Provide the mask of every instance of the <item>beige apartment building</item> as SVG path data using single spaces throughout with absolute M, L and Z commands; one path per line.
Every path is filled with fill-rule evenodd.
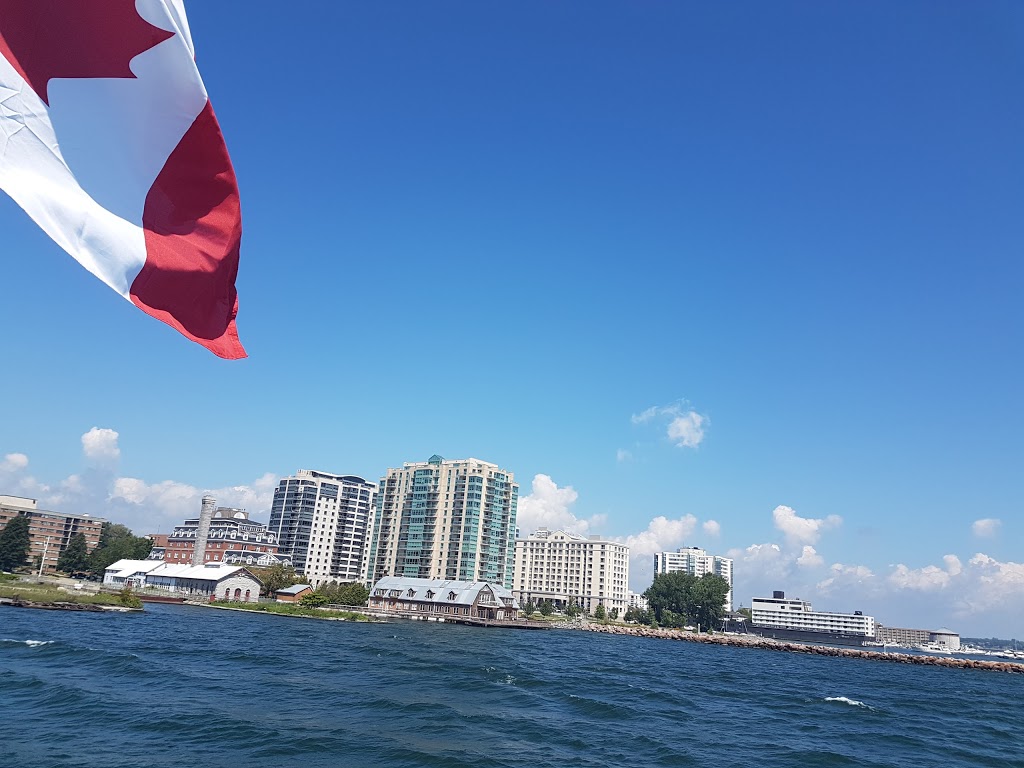
M 90 553 L 98 544 L 104 519 L 87 515 L 54 512 L 39 509 L 35 499 L 0 494 L 0 531 L 4 528 L 10 520 L 19 515 L 27 517 L 29 522 L 30 544 L 28 563 L 38 573 L 48 574 L 55 573 L 58 559 L 72 536 L 79 532 L 83 534 Z
M 436 454 L 424 462 L 404 463 L 401 468 L 389 468 L 379 483 L 364 581 L 369 586 L 386 576 L 488 582 L 511 589 L 512 584 L 518 489 L 513 473 L 494 464 L 472 458 L 449 461 Z
M 517 540 L 515 550 L 515 570 L 513 591 L 520 602 L 550 600 L 559 611 L 574 602 L 591 614 L 602 604 L 607 612 L 617 608 L 620 619 L 629 606 L 628 586 L 629 552 L 628 546 L 595 536 L 587 537 L 563 531 L 551 531 L 542 527 L 527 538 Z

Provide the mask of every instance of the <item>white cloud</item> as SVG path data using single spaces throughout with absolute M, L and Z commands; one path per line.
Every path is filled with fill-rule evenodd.
M 981 538 L 992 538 L 997 534 L 1001 525 L 1001 520 L 992 518 L 978 519 L 972 525 L 972 532 L 974 536 Z
M 664 516 L 658 516 L 652 519 L 645 530 L 637 534 L 628 536 L 622 540 L 630 549 L 630 557 L 646 557 L 651 558 L 657 552 L 669 551 L 678 548 L 693 533 L 698 520 L 692 515 L 686 515 L 676 519 L 669 519 Z
M 804 568 L 808 568 L 819 567 L 824 564 L 824 559 L 818 554 L 813 546 L 808 545 L 804 545 L 801 554 L 796 560 L 797 565 Z
M 814 544 L 818 542 L 823 531 L 837 527 L 841 524 L 842 518 L 836 515 L 831 515 L 823 519 L 805 518 L 801 517 L 791 508 L 782 504 L 773 510 L 774 526 L 784 534 L 788 542 L 795 545 Z
M 704 440 L 707 417 L 690 408 L 685 402 L 663 406 L 653 406 L 631 417 L 632 424 L 644 424 L 657 420 L 667 421 L 666 432 L 667 437 L 678 447 L 696 448 Z
M 577 518 L 570 508 L 578 500 L 578 492 L 571 486 L 559 487 L 547 474 L 536 474 L 533 480 L 531 494 L 519 498 L 517 514 L 517 525 L 522 535 L 527 536 L 542 527 L 552 530 L 561 530 L 585 535 L 595 526 L 605 523 L 606 515 L 595 515 L 588 519 Z
M 947 555 L 945 559 L 947 565 L 946 569 L 931 565 L 916 569 L 912 569 L 903 564 L 897 564 L 888 577 L 888 581 L 894 588 L 902 590 L 913 590 L 925 592 L 942 590 L 950 586 L 953 578 L 961 573 L 959 558 Z
M 816 584 L 818 591 L 824 594 L 830 594 L 839 588 L 848 588 L 855 585 L 862 595 L 866 589 L 873 589 L 875 576 L 871 569 L 862 565 L 847 565 L 836 563 L 830 567 L 830 576 Z
M 616 460 L 619 463 L 625 463 L 631 461 L 633 457 L 631 452 L 627 450 L 623 449 L 617 449 Z
M 702 529 L 706 535 L 713 537 L 719 537 L 721 532 L 721 526 L 716 520 L 707 520 L 702 525 Z
M 696 447 L 704 440 L 704 432 L 703 425 L 705 418 L 693 410 L 685 414 L 675 417 L 670 423 L 668 429 L 668 436 L 680 447 Z
M 94 427 L 81 436 L 81 440 L 85 457 L 91 460 L 107 463 L 115 461 L 120 458 L 120 450 L 118 446 L 119 433 L 111 429 Z
M 0 462 L 0 472 L 7 473 L 12 473 L 20 471 L 28 467 L 29 461 L 27 455 L 20 453 L 10 453 L 5 455 L 2 462 Z
M 211 495 L 216 499 L 218 506 L 243 508 L 261 522 L 269 522 L 264 516 L 269 512 L 278 477 L 268 472 L 250 485 L 239 485 L 216 489 L 204 489 L 184 483 L 168 480 L 150 484 L 139 478 L 121 477 L 114 479 L 109 500 L 144 526 L 150 526 L 144 532 L 162 532 L 170 526 L 189 518 L 198 516 L 203 495 Z

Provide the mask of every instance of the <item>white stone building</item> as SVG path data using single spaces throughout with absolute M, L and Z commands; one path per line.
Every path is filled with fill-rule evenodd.
M 654 575 L 678 572 L 688 573 L 699 578 L 707 574 L 717 575 L 728 581 L 729 587 L 724 606 L 726 611 L 732 611 L 733 599 L 733 559 L 708 554 L 705 550 L 698 547 L 679 548 L 676 552 L 661 552 L 654 555 Z
M 515 569 L 513 590 L 520 602 L 551 600 L 557 609 L 564 610 L 567 605 L 575 603 L 592 615 L 600 604 L 608 611 L 618 608 L 618 617 L 622 617 L 629 606 L 627 590 L 629 562 L 629 547 L 594 535 L 588 538 L 572 533 L 541 528 L 526 539 L 517 539 L 515 549 Z
M 114 563 L 105 570 L 103 582 L 106 586 L 117 587 L 128 586 L 137 591 L 158 593 L 207 601 L 211 599 L 258 602 L 262 583 L 244 567 L 219 563 L 208 563 L 204 565 L 173 564 L 152 560 L 121 560 Z

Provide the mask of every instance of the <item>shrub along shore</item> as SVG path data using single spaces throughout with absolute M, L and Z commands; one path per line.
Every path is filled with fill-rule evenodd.
M 587 623 L 573 627 L 587 631 L 711 644 L 847 658 L 859 658 L 908 664 L 969 669 L 977 669 L 1010 673 L 1024 674 L 1024 664 L 1011 662 L 980 660 L 890 652 L 880 652 L 861 649 L 787 642 L 750 635 L 700 634 L 682 630 L 608 624 Z

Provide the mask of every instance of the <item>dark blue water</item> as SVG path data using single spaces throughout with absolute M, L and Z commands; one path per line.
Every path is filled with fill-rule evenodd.
M 216 765 L 317 767 L 322 766 L 782 766 L 1024 766 L 1024 675 L 920 667 L 558 630 L 530 632 L 415 623 L 363 624 L 305 620 L 192 607 L 151 605 L 140 615 L 94 615 L 0 608 L 0 767 L 7 768 L 119 767 Z

